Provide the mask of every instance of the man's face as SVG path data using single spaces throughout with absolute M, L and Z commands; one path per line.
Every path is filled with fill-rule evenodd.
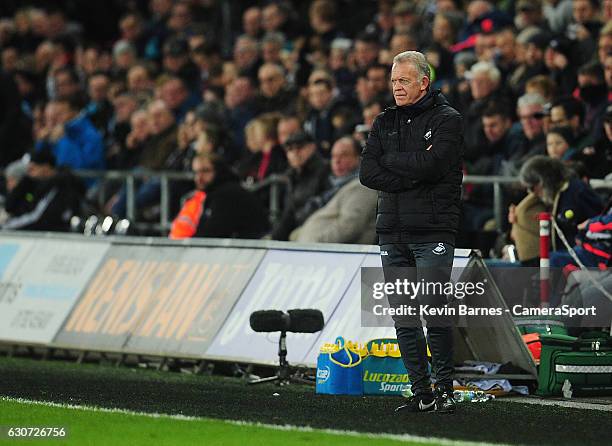
M 314 84 L 308 87 L 308 97 L 309 103 L 313 108 L 317 110 L 321 110 L 325 109 L 330 102 L 332 98 L 332 93 L 330 89 L 326 85 L 322 84 Z
M 308 143 L 306 144 L 295 144 L 285 148 L 288 162 L 291 168 L 299 170 L 305 165 L 308 160 L 312 155 L 316 149 L 315 143 Z
M 250 35 L 256 38 L 261 28 L 261 23 L 262 19 L 261 10 L 255 7 L 251 7 L 245 11 L 242 18 L 243 30 L 246 34 Z
M 279 71 L 274 68 L 270 66 L 263 66 L 259 71 L 258 78 L 262 95 L 266 97 L 273 97 L 277 95 L 282 88 L 284 84 L 284 78 Z
M 378 49 L 376 45 L 372 43 L 361 41 L 357 41 L 355 44 L 354 54 L 356 62 L 359 67 L 363 68 L 368 66 L 377 60 L 378 54 Z
M 531 140 L 540 135 L 543 131 L 543 109 L 542 105 L 536 104 L 531 104 L 519 108 L 519 118 L 523 128 L 523 131 L 527 139 Z
M 398 106 L 403 106 L 415 104 L 420 99 L 425 96 L 429 83 L 429 79 L 424 76 L 419 76 L 417 69 L 412 63 L 406 62 L 393 64 L 391 74 L 392 91 L 395 101 Z
M 535 65 L 543 61 L 544 57 L 544 51 L 534 44 L 530 42 L 526 47 L 524 55 L 525 59 L 525 63 L 530 66 Z
M 283 119 L 279 121 L 277 129 L 279 144 L 284 145 L 287 140 L 291 134 L 296 133 L 300 128 L 300 123 L 297 119 L 291 118 L 293 119 Z
M 263 9 L 262 14 L 262 24 L 263 28 L 267 31 L 274 31 L 279 29 L 283 24 L 284 18 L 279 10 L 278 6 L 274 4 L 270 4 Z
M 385 92 L 388 87 L 388 83 L 386 70 L 383 68 L 370 68 L 367 73 L 367 78 L 370 85 L 371 89 L 377 93 L 381 93 Z
M 187 98 L 187 92 L 183 85 L 177 79 L 167 81 L 162 87 L 161 92 L 161 98 L 168 106 L 171 110 L 175 110 L 179 108 Z
M 337 177 L 344 177 L 356 169 L 359 163 L 359 156 L 355 154 L 355 152 L 348 141 L 340 139 L 333 145 L 331 153 L 331 167 L 333 175 Z
M 151 121 L 151 129 L 153 134 L 160 134 L 171 126 L 174 122 L 174 118 L 172 114 L 168 108 L 160 101 L 155 101 L 150 105 L 148 110 Z
M 78 91 L 78 86 L 67 73 L 62 72 L 57 74 L 55 78 L 55 82 L 56 92 L 58 96 L 63 98 L 71 96 Z
M 550 113 L 550 124 L 552 127 L 569 126 L 571 122 L 567 119 L 564 108 L 560 106 L 556 106 L 551 108 Z
M 482 120 L 483 124 L 483 128 L 485 135 L 487 139 L 490 143 L 495 143 L 501 140 L 505 135 L 510 128 L 512 124 L 510 119 L 501 115 L 495 115 L 493 116 L 483 116 Z
M 484 73 L 475 73 L 469 82 L 470 90 L 473 98 L 477 100 L 482 99 L 488 96 L 492 93 L 495 88 L 495 84 L 490 78 L 488 74 Z
M 253 64 L 257 59 L 258 55 L 258 51 L 256 46 L 252 43 L 246 40 L 241 40 L 239 39 L 235 45 L 233 54 L 234 58 L 234 62 L 239 69 L 247 68 Z
M 196 157 L 192 163 L 192 170 L 194 174 L 194 178 L 195 188 L 200 191 L 204 190 L 214 181 L 215 173 L 214 166 L 211 161 L 207 159 L 203 159 Z
M 583 24 L 592 20 L 594 16 L 595 12 L 589 0 L 573 0 L 573 15 L 575 22 Z
M 92 76 L 89 81 L 89 95 L 91 100 L 95 102 L 101 102 L 107 98 L 109 83 L 108 77 L 99 75 L 101 76 Z
M 129 90 L 133 92 L 142 92 L 148 90 L 151 86 L 151 82 L 148 74 L 145 68 L 141 66 L 137 66 L 130 69 L 127 77 Z
M 116 120 L 118 122 L 128 122 L 133 112 L 137 109 L 138 105 L 136 101 L 132 98 L 127 96 L 119 96 L 113 100 L 113 104 L 115 112 Z

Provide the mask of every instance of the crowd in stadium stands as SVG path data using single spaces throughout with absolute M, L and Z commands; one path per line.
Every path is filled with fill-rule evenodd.
M 607 177 L 612 169 L 612 0 L 362 0 L 266 1 L 174 0 L 89 1 L 63 0 L 49 5 L 43 1 L 8 2 L 0 7 L 0 167 L 5 169 L 5 206 L 1 219 L 4 228 L 58 230 L 69 228 L 69 219 L 103 190 L 107 202 L 95 212 L 125 218 L 128 202 L 125 186 L 87 178 L 81 185 L 70 169 L 144 171 L 136 183 L 134 201 L 138 219 L 153 219 L 159 210 L 161 182 L 151 171 L 193 172 L 195 179 L 170 182 L 171 237 L 238 237 L 321 242 L 374 243 L 376 193 L 358 183 L 359 155 L 376 115 L 394 104 L 389 85 L 390 64 L 395 54 L 413 49 L 425 53 L 432 68 L 432 88 L 438 88 L 465 118 L 465 174 L 521 176 L 523 187 L 504 185 L 505 230 L 524 262 L 537 257 L 537 211 L 553 210 L 573 244 L 578 228 L 610 216 L 609 193 L 592 191 L 587 180 Z M 464 185 L 461 245 L 479 242 L 471 236 L 494 228 L 493 185 Z M 286 176 L 278 218 L 271 220 L 269 186 L 250 191 L 275 173 Z M 610 257 L 610 246 L 599 253 Z

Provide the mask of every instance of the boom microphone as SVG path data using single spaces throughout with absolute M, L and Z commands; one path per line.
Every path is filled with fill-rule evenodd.
M 314 309 L 294 309 L 288 311 L 290 318 L 290 329 L 287 331 L 298 333 L 314 333 L 323 329 L 324 325 L 324 319 L 321 311 Z
M 253 312 L 250 316 L 250 325 L 253 330 L 257 332 L 275 332 L 314 333 L 320 331 L 324 325 L 324 319 L 320 310 L 312 309 L 294 309 L 287 312 L 276 310 L 261 310 Z
M 290 316 L 282 311 L 276 310 L 260 310 L 252 313 L 249 320 L 251 328 L 256 332 L 266 332 L 289 331 L 290 323 Z

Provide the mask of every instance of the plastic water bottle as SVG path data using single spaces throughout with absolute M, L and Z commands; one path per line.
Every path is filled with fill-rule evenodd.
M 494 398 L 494 396 L 487 394 L 483 391 L 477 390 L 478 391 L 468 390 L 457 390 L 453 392 L 453 396 L 454 400 L 458 403 L 467 402 L 477 403 L 486 402 Z
M 411 389 L 411 384 L 407 384 L 404 388 L 401 393 L 403 397 L 408 398 L 412 397 L 413 395 L 413 393 Z

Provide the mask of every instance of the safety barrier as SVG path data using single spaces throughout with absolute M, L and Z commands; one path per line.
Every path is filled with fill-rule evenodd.
M 277 358 L 277 335 L 252 332 L 248 323 L 251 312 L 263 309 L 317 308 L 325 315 L 325 328 L 318 334 L 288 334 L 289 362 L 314 366 L 320 344 L 334 340 L 340 334 L 351 339 L 365 340 L 395 336 L 393 327 L 361 327 L 361 267 L 381 266 L 379 247 L 364 245 L 308 244 L 254 240 L 198 239 L 174 241 L 161 238 L 127 237 L 90 238 L 74 234 L 2 232 L 0 238 L 0 343 L 12 345 L 34 345 L 49 348 L 179 358 L 206 359 L 274 365 Z M 456 348 L 461 360 L 478 358 L 495 362 L 511 362 L 529 373 L 535 373 L 535 368 L 510 316 L 494 327 L 473 331 L 463 347 Z M 458 268 L 473 265 L 472 271 L 486 273 L 486 266 L 474 251 L 457 249 L 454 263 Z

